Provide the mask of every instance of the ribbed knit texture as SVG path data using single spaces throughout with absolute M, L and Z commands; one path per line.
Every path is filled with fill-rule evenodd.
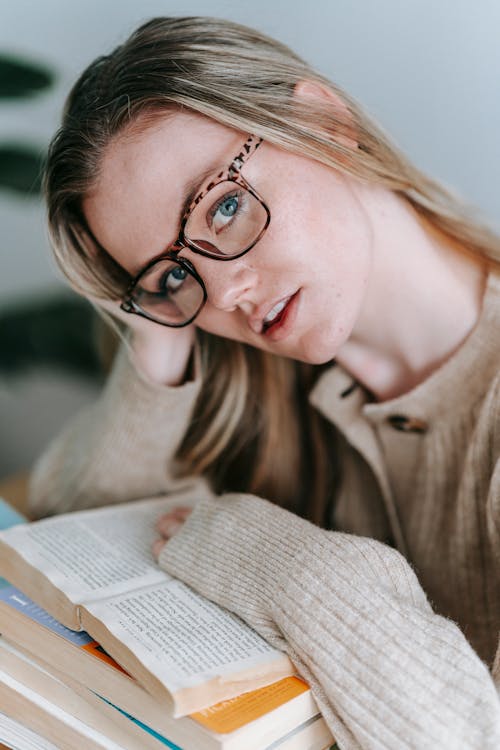
M 322 377 L 311 396 L 312 403 L 336 425 L 341 435 L 338 447 L 344 475 L 332 508 L 331 531 L 323 530 L 259 498 L 237 493 L 215 498 L 202 480 L 174 482 L 168 464 L 183 434 L 199 388 L 197 381 L 174 389 L 153 385 L 137 373 L 123 352 L 97 406 L 74 421 L 40 461 L 32 479 L 32 506 L 36 513 L 54 512 L 193 488 L 201 500 L 181 531 L 163 548 L 160 565 L 213 600 L 235 612 L 275 645 L 288 652 L 298 669 L 310 683 L 328 723 L 342 750 L 424 748 L 499 750 L 500 744 L 500 654 L 498 647 L 500 619 L 500 278 L 491 274 L 479 323 L 463 345 L 439 370 L 407 395 L 382 403 L 369 403 L 361 386 L 350 388 L 353 379 L 337 365 Z M 390 419 L 395 415 L 420 419 L 428 425 L 424 433 L 396 431 Z
M 373 540 L 320 529 L 260 499 L 237 495 L 204 500 L 197 506 L 185 532 L 180 532 L 166 545 L 159 561 L 169 572 L 189 582 L 197 590 L 240 615 L 274 645 L 287 651 L 313 688 L 327 722 L 342 748 L 374 748 L 380 749 L 421 748 L 500 748 L 500 701 L 488 671 L 453 623 L 433 613 L 411 568 L 398 552 Z

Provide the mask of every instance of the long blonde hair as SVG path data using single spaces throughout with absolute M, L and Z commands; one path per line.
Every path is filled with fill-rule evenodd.
M 61 127 L 50 145 L 45 177 L 49 225 L 56 260 L 74 288 L 86 296 L 121 299 L 130 277 L 90 238 L 81 209 L 82 200 L 97 180 L 102 158 L 111 141 L 135 123 L 148 121 L 184 107 L 246 133 L 253 133 L 278 146 L 396 192 L 439 231 L 466 249 L 497 265 L 500 261 L 499 239 L 476 221 L 470 212 L 438 184 L 418 171 L 350 97 L 313 69 L 287 47 L 255 30 L 219 18 L 155 18 L 137 29 L 123 45 L 92 63 L 83 73 L 68 96 Z M 203 385 L 190 425 L 176 456 L 179 473 L 204 473 L 218 490 L 238 489 L 258 493 L 321 522 L 336 476 L 334 432 L 308 404 L 307 396 L 322 369 L 279 358 L 247 346 L 199 332 Z M 291 95 L 300 80 L 315 81 L 335 92 L 342 106 L 306 103 Z M 358 144 L 357 148 L 346 147 L 346 136 Z

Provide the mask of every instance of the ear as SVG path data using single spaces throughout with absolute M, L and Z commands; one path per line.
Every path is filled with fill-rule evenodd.
M 337 118 L 345 124 L 347 130 L 354 130 L 353 117 L 347 105 L 335 91 L 327 86 L 317 81 L 308 79 L 304 79 L 297 82 L 294 88 L 293 97 L 307 101 L 314 101 L 331 106 L 333 112 L 336 113 Z M 345 132 L 337 135 L 336 140 L 341 144 L 351 149 L 358 149 L 358 143 L 355 138 L 350 137 Z

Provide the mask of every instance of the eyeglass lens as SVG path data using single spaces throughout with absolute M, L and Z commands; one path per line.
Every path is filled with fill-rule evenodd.
M 267 213 L 260 201 L 241 185 L 231 181 L 226 181 L 218 184 L 198 203 L 188 218 L 184 232 L 187 241 L 205 251 L 209 251 L 216 256 L 230 256 L 239 254 L 252 244 L 267 222 Z
M 141 277 L 134 291 L 133 298 L 136 305 L 150 317 L 155 320 L 175 325 L 180 325 L 197 314 L 204 301 L 204 290 L 196 278 L 183 266 L 169 258 L 160 260 L 148 269 Z
M 253 245 L 267 223 L 268 214 L 261 202 L 242 186 L 232 181 L 224 181 L 213 187 L 196 205 L 189 216 L 184 229 L 184 236 L 187 243 L 214 258 L 228 258 L 242 254 Z M 170 259 L 160 259 L 138 279 L 132 297 L 134 301 L 150 318 L 166 324 L 179 325 L 194 318 L 203 305 L 205 296 L 203 288 L 189 269 Z

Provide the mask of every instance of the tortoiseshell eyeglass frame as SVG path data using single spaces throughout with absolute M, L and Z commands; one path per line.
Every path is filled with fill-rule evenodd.
M 262 143 L 263 139 L 253 135 L 249 135 L 241 150 L 233 159 L 229 167 L 216 175 L 195 198 L 182 216 L 178 238 L 167 251 L 152 259 L 134 278 L 131 282 L 120 306 L 123 311 L 139 315 L 162 325 L 173 327 L 182 327 L 190 324 L 197 316 L 208 298 L 205 285 L 195 268 L 187 259 L 177 256 L 182 249 L 187 248 L 198 254 L 220 261 L 229 261 L 239 258 L 251 250 L 261 238 L 269 225 L 271 217 L 269 208 L 260 196 L 245 179 L 241 173 L 242 167 Z M 264 207 L 266 214 L 266 221 L 260 232 L 250 245 L 234 255 L 219 254 L 206 250 L 185 236 L 185 228 L 191 214 L 200 201 L 206 197 L 207 193 L 221 183 L 226 181 L 234 182 L 246 189 Z M 187 321 L 180 323 L 168 323 L 156 318 L 142 309 L 134 299 L 134 291 L 143 276 L 157 263 L 166 259 L 170 259 L 175 261 L 191 275 L 195 278 L 202 288 L 204 297 L 197 312 Z

